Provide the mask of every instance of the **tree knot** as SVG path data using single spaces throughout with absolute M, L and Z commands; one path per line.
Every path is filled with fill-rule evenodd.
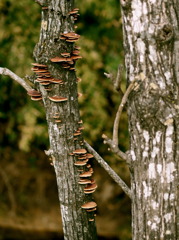
M 173 38 L 174 34 L 173 27 L 172 28 L 171 24 L 164 24 L 163 26 L 158 29 L 157 36 L 158 40 L 162 43 L 164 43 L 168 42 Z

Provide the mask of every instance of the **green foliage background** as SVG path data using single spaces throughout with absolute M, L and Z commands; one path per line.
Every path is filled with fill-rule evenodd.
M 84 95 L 79 99 L 81 116 L 84 122 L 85 129 L 84 134 L 85 138 L 129 184 L 129 173 L 124 163 L 120 163 L 118 159 L 108 151 L 101 138 L 102 132 L 111 137 L 113 123 L 120 99 L 117 92 L 115 92 L 109 79 L 105 78 L 104 72 L 109 72 L 115 75 L 119 63 L 123 65 L 124 59 L 122 32 L 122 23 L 120 13 L 120 6 L 118 0 L 88 0 L 84 1 L 76 0 L 76 7 L 80 7 L 80 15 L 76 25 L 78 26 L 77 31 L 81 36 L 79 43 L 83 59 L 78 62 L 77 67 L 77 76 L 83 79 L 79 86 L 79 91 Z M 42 200 L 47 192 L 52 191 L 51 195 L 57 200 L 55 185 L 54 189 L 50 188 L 51 181 L 55 181 L 53 170 L 50 169 L 48 161 L 44 155 L 43 150 L 48 148 L 48 133 L 45 118 L 45 113 L 42 105 L 35 102 L 30 101 L 24 89 L 16 83 L 7 77 L 0 76 L 0 170 L 0 178 L 3 177 L 0 186 L 0 214 L 3 215 L 9 208 L 18 214 L 22 214 L 23 206 L 34 206 L 38 207 L 46 204 L 42 204 Z M 31 0 L 22 0 L 18 2 L 11 0 L 0 0 L 0 66 L 9 68 L 21 77 L 32 74 L 31 70 L 31 62 L 33 62 L 33 49 L 38 40 L 40 27 L 40 7 Z M 121 119 L 119 136 L 120 147 L 123 151 L 127 150 L 128 144 L 127 118 L 125 112 Z M 123 216 L 125 224 L 119 226 L 118 233 L 121 239 L 125 240 L 130 239 L 129 223 L 129 206 L 127 206 L 125 211 L 121 214 L 119 209 L 118 216 Z M 129 203 L 120 189 L 112 201 L 116 202 L 122 207 Z M 42 189 L 36 189 L 34 194 L 34 188 L 38 186 L 42 188 L 42 184 L 39 179 L 44 182 L 47 175 L 50 179 Z M 125 90 L 125 81 L 123 78 L 122 87 Z M 100 182 L 104 182 L 104 180 L 98 176 Z M 8 177 L 8 183 L 5 183 L 5 177 Z M 13 197 L 8 194 L 12 192 Z M 16 192 L 12 189 L 19 189 Z M 103 198 L 102 193 L 101 189 L 101 198 Z M 32 200 L 32 195 L 35 196 Z

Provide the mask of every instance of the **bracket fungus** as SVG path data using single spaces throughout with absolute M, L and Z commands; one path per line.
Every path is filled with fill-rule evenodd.
M 89 179 L 80 179 L 78 183 L 82 185 L 90 184 L 91 182 L 91 180 Z
M 73 164 L 76 166 L 85 166 L 87 163 L 88 162 L 82 161 L 77 161 Z
M 92 176 L 92 172 L 90 171 L 86 171 L 88 172 L 84 172 L 79 175 L 81 178 L 91 177 Z
M 84 189 L 84 191 L 88 191 L 95 190 L 97 188 L 97 184 L 95 183 L 87 185 Z
M 54 96 L 50 96 L 52 97 L 48 96 L 49 99 L 54 102 L 62 102 L 67 101 L 67 98 L 66 97 Z
M 30 96 L 39 97 L 41 96 L 41 93 L 34 89 L 30 90 L 26 93 Z
M 72 152 L 75 154 L 86 154 L 87 153 L 86 149 L 77 149 Z
M 97 207 L 97 204 L 94 202 L 88 202 L 84 204 L 81 206 L 81 208 L 86 209 L 92 209 Z

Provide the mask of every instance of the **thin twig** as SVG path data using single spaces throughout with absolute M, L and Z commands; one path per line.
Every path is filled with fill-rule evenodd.
M 109 139 L 104 133 L 102 136 L 102 137 L 104 140 L 104 144 L 106 144 L 106 143 L 110 146 L 110 150 L 124 160 L 128 161 L 126 160 L 128 160 L 127 154 L 126 154 L 119 149 L 118 145 L 114 144 L 113 140 Z
M 24 88 L 28 91 L 31 90 L 32 90 L 32 88 L 29 84 L 25 82 L 25 80 L 21 78 L 11 71 L 9 69 L 0 67 L 0 73 L 1 75 L 5 75 L 10 77 L 17 82 Z
M 119 177 L 116 173 L 105 161 L 86 141 L 85 140 L 85 145 L 88 151 L 92 154 L 93 154 L 94 157 L 97 161 L 107 172 L 113 179 L 123 190 L 129 197 L 130 198 L 132 199 L 131 191 L 124 181 Z
M 115 145 L 118 145 L 118 133 L 119 123 L 122 111 L 127 101 L 129 95 L 133 89 L 134 88 L 135 80 L 131 82 L 126 91 L 122 99 L 118 109 L 114 123 L 113 130 L 113 141 Z
M 122 99 L 123 94 L 124 95 L 122 90 L 121 87 L 121 81 L 122 77 L 123 65 L 120 65 L 119 63 L 117 74 L 115 79 L 112 73 L 105 73 L 104 71 L 104 74 L 107 78 L 111 80 L 113 84 L 115 90 L 118 91 Z

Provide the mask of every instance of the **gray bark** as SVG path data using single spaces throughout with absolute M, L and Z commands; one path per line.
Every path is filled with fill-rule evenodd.
M 53 78 L 59 79 L 63 79 L 63 84 L 50 84 L 51 91 L 45 91 L 46 87 L 41 85 L 38 82 L 36 85 L 38 89 L 42 94 L 44 106 L 46 111 L 46 117 L 48 126 L 50 145 L 50 150 L 46 152 L 52 160 L 56 174 L 58 191 L 63 225 L 64 239 L 73 240 L 84 240 L 97 239 L 96 232 L 95 221 L 88 221 L 94 218 L 94 212 L 90 213 L 80 207 L 81 205 L 92 200 L 91 194 L 84 194 L 83 185 L 78 185 L 79 177 L 79 167 L 74 166 L 74 162 L 77 160 L 77 156 L 70 155 L 74 150 L 83 148 L 83 139 L 82 135 L 78 136 L 76 141 L 74 141 L 74 133 L 82 125 L 79 124 L 80 118 L 78 107 L 77 78 L 75 72 L 62 68 L 62 63 L 53 63 L 49 60 L 57 56 L 60 57 L 60 53 L 67 52 L 71 53 L 74 48 L 74 43 L 70 43 L 60 40 L 61 33 L 74 32 L 74 22 L 72 17 L 67 14 L 74 8 L 74 1 L 72 0 L 65 1 L 59 0 L 48 1 L 47 8 L 44 7 L 42 11 L 42 21 L 39 41 L 34 50 L 34 56 L 37 63 L 46 64 Z M 67 97 L 67 101 L 61 102 L 53 102 L 48 97 L 56 96 Z M 61 123 L 56 123 L 53 117 L 57 113 L 60 117 Z M 80 170 L 85 171 L 85 167 L 80 167 Z
M 131 188 L 133 198 L 132 203 L 132 217 L 133 239 L 138 240 L 146 239 L 151 240 L 156 239 L 175 240 L 179 239 L 179 201 L 178 187 L 179 177 L 178 173 L 179 167 L 179 95 L 178 89 L 179 77 L 179 12 L 178 1 L 165 0 L 141 0 L 125 1 L 121 0 L 122 9 L 126 67 L 127 73 L 128 84 L 135 79 L 138 79 L 139 84 L 129 96 L 128 105 L 128 109 L 130 137 L 130 152 Z

